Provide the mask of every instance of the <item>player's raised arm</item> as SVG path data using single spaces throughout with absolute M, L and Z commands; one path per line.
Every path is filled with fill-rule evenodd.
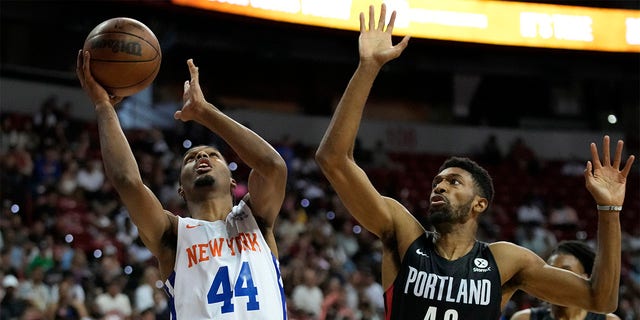
M 407 46 L 409 38 L 407 35 L 399 44 L 392 45 L 392 33 L 396 15 L 395 10 L 391 15 L 389 23 L 385 24 L 386 7 L 383 3 L 378 21 L 375 17 L 374 6 L 369 6 L 369 22 L 365 22 L 364 13 L 360 13 L 359 64 L 339 102 L 329 126 L 322 140 L 316 153 L 316 159 L 322 171 L 348 209 L 364 227 L 378 236 L 387 228 L 391 228 L 390 217 L 386 202 L 373 186 L 362 169 L 355 162 L 353 155 L 354 145 L 365 104 L 375 79 L 384 64 L 398 57 Z
M 268 226 L 272 226 L 280 210 L 284 198 L 287 173 L 285 162 L 273 147 L 253 131 L 226 115 L 212 104 L 206 101 L 201 89 L 199 81 L 199 71 L 191 59 L 187 61 L 192 79 L 184 84 L 183 108 L 175 113 L 175 118 L 184 121 L 193 120 L 203 125 L 221 137 L 252 170 L 249 177 L 248 186 L 250 199 L 248 199 L 254 214 L 262 218 L 267 222 Z
M 618 140 L 613 160 L 611 160 L 610 147 L 610 137 L 605 135 L 603 139 L 602 152 L 602 159 L 600 159 L 595 142 L 590 144 L 592 160 L 587 163 L 584 175 L 586 187 L 593 197 L 597 206 L 598 214 L 597 249 L 593 273 L 590 282 L 595 295 L 593 299 L 598 311 L 613 312 L 617 307 L 621 265 L 621 235 L 620 216 L 623 206 L 626 190 L 626 181 L 636 156 L 630 156 L 621 170 L 623 145 L 623 140 Z
M 521 252 L 511 251 L 512 258 L 517 259 L 522 269 L 516 277 L 521 283 L 521 289 L 541 299 L 557 305 L 574 306 L 594 312 L 603 313 L 613 312 L 617 307 L 621 262 L 621 231 L 619 215 L 622 210 L 626 189 L 626 180 L 635 158 L 632 154 L 628 159 L 621 170 L 623 141 L 618 141 L 613 161 L 610 155 L 610 139 L 607 135 L 603 137 L 602 158 L 600 157 L 595 143 L 591 143 L 590 148 L 592 160 L 588 161 L 584 173 L 586 186 L 593 197 L 598 211 L 597 243 L 595 261 L 590 279 L 586 279 L 571 272 L 545 264 L 541 259 L 531 252 Z M 520 251 L 527 251 L 521 247 Z
M 171 225 L 168 216 L 163 209 L 159 200 L 143 183 L 136 160 L 120 125 L 114 105 L 120 102 L 123 98 L 110 96 L 102 86 L 95 81 L 90 70 L 90 57 L 89 52 L 80 50 L 78 54 L 76 72 L 82 86 L 94 105 L 96 114 L 100 141 L 100 147 L 106 175 L 110 180 L 130 214 L 133 223 L 138 227 L 141 237 L 145 244 L 156 256 L 161 252 L 160 243 L 162 236 Z

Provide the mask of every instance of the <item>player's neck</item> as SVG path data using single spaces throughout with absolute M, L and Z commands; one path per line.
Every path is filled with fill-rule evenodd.
M 469 236 L 469 234 L 465 232 L 449 232 L 445 234 L 438 235 L 436 231 L 435 244 L 435 249 L 438 255 L 448 260 L 456 260 L 467 254 L 473 247 L 475 243 L 475 238 Z
M 551 310 L 552 314 L 554 320 L 581 320 L 585 319 L 587 312 L 586 310 L 578 308 L 573 308 L 553 306 Z
M 225 220 L 227 216 L 231 210 L 233 205 L 231 199 L 227 198 L 215 198 L 213 199 L 208 199 L 204 201 L 192 201 L 187 203 L 188 210 L 191 217 L 195 219 L 210 221 Z

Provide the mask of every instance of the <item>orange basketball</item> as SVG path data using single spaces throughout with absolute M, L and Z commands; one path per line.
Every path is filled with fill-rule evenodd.
M 83 50 L 89 51 L 91 57 L 90 66 L 93 77 L 112 95 L 123 97 L 130 96 L 146 88 L 153 82 L 159 71 L 162 57 L 159 42 L 151 29 L 141 22 L 131 18 L 123 17 L 117 17 L 105 21 L 96 26 L 89 34 L 85 40 Z

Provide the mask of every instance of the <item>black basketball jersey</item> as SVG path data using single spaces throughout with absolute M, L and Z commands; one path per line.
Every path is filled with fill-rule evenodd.
M 547 307 L 537 307 L 535 308 L 531 308 L 530 320 L 554 320 L 551 315 L 551 310 Z M 589 312 L 585 316 L 584 320 L 606 320 L 606 315 L 602 314 L 597 314 Z
M 436 253 L 432 233 L 427 233 L 413 242 L 405 254 L 398 274 L 393 284 L 385 293 L 386 320 L 467 320 L 471 319 L 484 320 L 498 320 L 501 315 L 501 280 L 497 265 L 487 243 L 477 241 L 471 251 L 464 256 L 454 261 L 450 261 L 441 257 Z

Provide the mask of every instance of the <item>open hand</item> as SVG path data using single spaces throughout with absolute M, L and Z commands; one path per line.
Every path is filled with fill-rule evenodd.
M 608 135 L 603 136 L 602 156 L 601 160 L 599 156 L 597 147 L 595 143 L 590 143 L 590 148 L 592 160 L 587 162 L 586 168 L 584 172 L 586 187 L 599 205 L 609 205 L 622 206 L 624 201 L 626 186 L 626 179 L 630 171 L 635 158 L 633 155 L 629 156 L 623 169 L 620 170 L 623 146 L 623 140 L 618 140 L 613 161 L 611 163 L 610 150 L 610 139 Z
M 197 66 L 193 63 L 193 59 L 188 59 L 187 62 L 189 69 L 191 79 L 189 81 L 185 81 L 183 95 L 183 105 L 182 109 L 175 112 L 174 118 L 184 121 L 194 120 L 198 116 L 200 112 L 206 108 L 216 108 L 206 101 L 199 82 L 199 71 Z
M 410 37 L 407 35 L 395 47 L 392 43 L 392 34 L 396 17 L 396 11 L 392 12 L 389 23 L 385 27 L 386 5 L 382 4 L 378 24 L 376 27 L 375 11 L 373 5 L 369 6 L 369 17 L 368 30 L 363 11 L 360 14 L 360 26 L 359 49 L 360 57 L 361 61 L 373 61 L 381 65 L 400 56 L 402 52 L 407 46 Z

